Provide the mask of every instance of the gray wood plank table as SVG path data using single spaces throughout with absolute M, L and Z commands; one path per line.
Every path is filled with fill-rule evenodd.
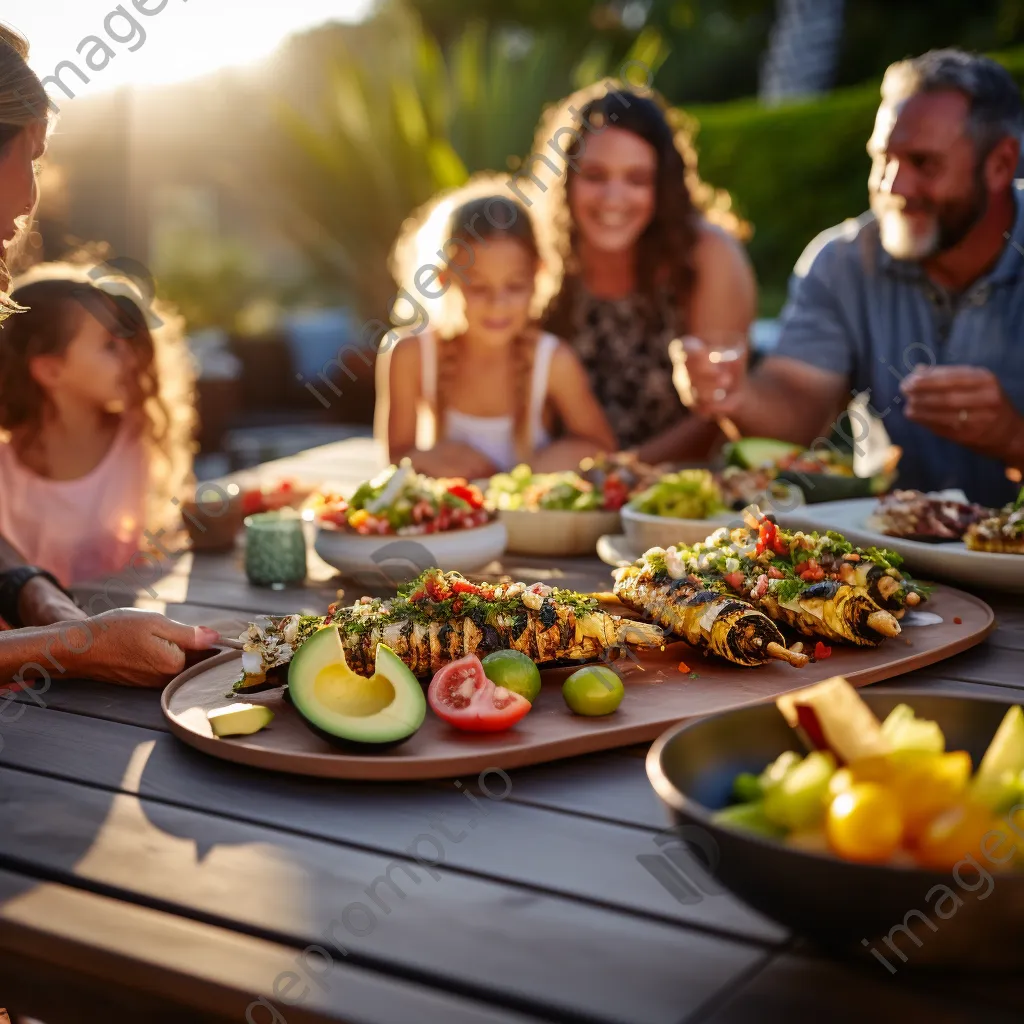
M 0 718 L 0 1004 L 53 1023 L 130 1021 L 343 1022 L 350 1024 L 520 1024 L 531 1021 L 607 1024 L 725 1024 L 766 1021 L 892 1022 L 925 1019 L 946 1023 L 1020 1019 L 1014 979 L 883 971 L 829 960 L 724 893 L 693 902 L 660 882 L 648 868 L 667 820 L 646 779 L 641 747 L 514 771 L 506 798 L 487 802 L 473 779 L 414 784 L 368 784 L 274 775 L 208 758 L 169 735 L 154 692 L 54 677 L 45 692 L 20 692 Z M 82 590 L 232 631 L 260 613 L 326 609 L 340 585 L 332 570 L 313 555 L 306 585 L 277 592 L 247 585 L 239 551 L 223 555 L 178 554 L 147 576 L 126 572 L 113 584 Z M 1024 701 L 1024 610 L 1019 599 L 988 593 L 1000 625 L 986 644 L 937 666 L 901 678 L 894 686 Z M 380 464 L 372 442 L 336 444 L 261 468 L 264 480 L 280 476 L 352 487 Z M 594 559 L 509 560 L 492 570 L 587 590 L 608 588 L 607 568 Z

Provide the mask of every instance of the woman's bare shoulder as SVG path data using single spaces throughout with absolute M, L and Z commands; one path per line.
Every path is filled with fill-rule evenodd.
M 745 248 L 742 243 L 722 227 L 703 219 L 699 222 L 697 242 L 695 248 L 695 262 L 698 273 L 705 272 L 719 274 L 729 272 L 747 275 L 752 272 L 751 264 Z

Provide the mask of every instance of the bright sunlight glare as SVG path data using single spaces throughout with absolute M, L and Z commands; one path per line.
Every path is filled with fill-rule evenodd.
M 28 37 L 31 47 L 30 64 L 41 77 L 50 76 L 61 61 L 73 61 L 91 79 L 86 86 L 71 73 L 65 76 L 79 95 L 123 85 L 152 85 L 179 82 L 223 68 L 252 64 L 270 55 L 288 35 L 331 21 L 357 22 L 371 13 L 375 0 L 167 0 L 164 6 L 154 0 L 106 0 L 5 0 L 0 19 Z M 87 69 L 85 60 L 98 44 L 96 40 L 82 42 L 94 36 L 115 54 L 104 58 L 102 48 L 92 59 L 96 67 L 107 61 L 100 71 Z M 119 6 L 133 21 L 119 15 L 108 18 Z M 151 12 L 148 17 L 140 13 L 140 8 Z

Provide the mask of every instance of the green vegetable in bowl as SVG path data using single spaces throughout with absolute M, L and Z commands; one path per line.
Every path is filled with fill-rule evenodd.
M 633 499 L 628 505 L 637 512 L 660 516 L 685 519 L 706 519 L 728 511 L 719 488 L 709 470 L 693 469 L 666 475 Z

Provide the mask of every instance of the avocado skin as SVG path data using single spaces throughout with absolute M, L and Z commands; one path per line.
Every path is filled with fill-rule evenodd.
M 330 733 L 315 725 L 306 716 L 301 716 L 306 727 L 312 732 L 336 748 L 350 753 L 369 752 L 382 752 L 398 746 L 410 739 L 415 733 L 397 740 L 393 740 L 376 743 L 344 739 Z
M 401 744 L 414 735 L 422 725 L 427 711 L 427 705 L 421 682 L 414 677 L 411 672 L 390 648 L 378 642 L 375 662 L 379 662 L 382 656 L 392 659 L 399 670 L 412 678 L 408 685 L 417 689 L 422 716 L 416 728 L 406 735 L 398 738 L 376 741 L 341 737 L 322 728 L 294 702 L 291 692 L 292 674 L 302 670 L 305 660 L 302 652 L 309 649 L 304 645 L 299 648 L 288 667 L 289 686 L 285 690 L 285 700 L 293 706 L 307 728 L 332 746 L 351 753 L 383 751 Z M 336 637 L 341 661 L 344 664 L 344 651 L 340 645 L 340 637 L 336 625 L 325 629 L 309 640 L 307 644 L 324 644 L 332 629 Z M 398 682 L 391 682 L 397 691 Z

